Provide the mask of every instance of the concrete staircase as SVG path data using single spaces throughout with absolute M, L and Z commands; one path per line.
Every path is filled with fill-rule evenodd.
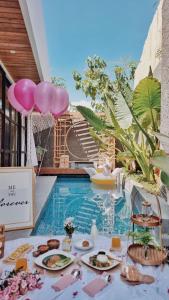
M 78 122 L 74 122 L 73 127 L 75 133 L 77 138 L 79 141 L 89 161 L 93 161 L 98 160 L 98 157 L 99 149 L 96 143 L 91 135 L 89 131 L 89 127 L 90 129 L 88 122 L 84 121 L 80 121 Z

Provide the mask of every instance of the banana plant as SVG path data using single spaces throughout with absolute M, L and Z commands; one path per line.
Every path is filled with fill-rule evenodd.
M 149 76 L 140 81 L 140 82 L 134 91 L 133 96 L 133 111 L 135 115 L 140 121 L 141 123 L 144 127 L 146 129 L 150 128 L 153 131 L 158 131 L 160 118 L 160 113 L 161 105 L 160 101 L 161 97 L 161 86 L 159 81 L 151 76 Z
M 109 114 L 111 117 L 111 123 L 107 123 L 102 121 L 90 108 L 88 108 L 81 106 L 77 106 L 76 108 L 97 132 L 98 133 L 103 133 L 106 135 L 111 135 L 121 142 L 120 143 L 125 147 L 123 148 L 128 150 L 133 158 L 133 160 L 136 160 L 141 169 L 144 176 L 147 180 L 148 181 L 154 181 L 153 168 L 149 163 L 149 157 L 148 152 L 145 146 L 146 145 L 139 145 L 135 139 L 135 135 L 132 131 L 130 127 L 130 129 L 124 129 L 120 126 L 118 121 L 117 120 L 113 110 L 108 106 L 105 115 Z
M 160 179 L 161 177 L 161 181 L 168 189 L 169 187 L 169 158 L 167 154 L 166 154 L 164 150 L 159 150 L 161 151 L 155 152 L 155 153 L 151 160 L 152 165 L 153 165 L 157 168 L 161 170 Z M 154 134 L 156 137 L 160 142 L 163 147 L 168 146 L 169 146 L 169 138 L 167 135 L 160 133 L 155 133 L 154 131 Z
M 102 105 L 102 111 L 104 112 L 105 118 L 101 118 L 90 109 L 82 106 L 77 106 L 77 109 L 90 124 L 96 132 L 96 134 L 103 134 L 112 136 L 120 142 L 124 150 L 130 152 L 130 156 L 136 161 L 142 172 L 146 180 L 153 182 L 155 181 L 153 166 L 151 162 L 151 158 L 159 146 L 156 139 L 152 133 L 152 130 L 158 129 L 156 122 L 159 117 L 160 97 L 160 83 L 151 76 L 145 78 L 136 88 L 134 92 L 129 81 L 132 81 L 135 68 L 131 66 L 129 74 L 119 67 L 115 67 L 115 80 L 110 80 L 109 76 L 105 73 L 106 64 L 94 58 L 93 60 L 88 60 L 88 68 L 83 77 L 78 73 L 74 78 L 79 89 L 83 90 L 87 96 L 91 96 L 93 102 L 98 97 L 100 98 Z M 144 126 L 143 119 L 147 118 L 149 118 L 149 128 Z

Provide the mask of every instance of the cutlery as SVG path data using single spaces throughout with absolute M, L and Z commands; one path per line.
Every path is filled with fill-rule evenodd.
M 71 274 L 74 278 L 79 279 L 81 277 L 82 273 L 79 269 L 73 269 L 71 272 Z M 64 289 L 63 291 L 58 292 L 58 294 L 53 298 L 50 300 L 54 300 L 64 293 Z
M 111 283 L 112 281 L 112 276 L 109 274 L 103 274 L 105 275 L 101 276 L 104 280 L 106 283 Z
M 75 264 L 80 267 L 82 266 L 81 260 L 81 256 L 83 255 L 80 255 L 76 257 L 74 261 Z
M 73 277 L 79 279 L 81 276 L 81 271 L 78 269 L 73 269 L 71 273 L 72 276 L 73 274 Z

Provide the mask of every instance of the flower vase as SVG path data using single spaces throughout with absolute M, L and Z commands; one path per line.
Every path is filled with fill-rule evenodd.
M 67 233 L 67 237 L 68 236 L 71 241 L 72 239 L 72 233 Z
M 62 250 L 65 251 L 70 252 L 72 248 L 72 234 L 66 233 L 66 235 L 63 241 L 62 246 Z

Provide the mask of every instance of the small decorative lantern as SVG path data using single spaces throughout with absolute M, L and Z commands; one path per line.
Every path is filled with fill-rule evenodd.
M 0 257 L 1 259 L 4 255 L 4 251 L 5 241 L 5 234 L 4 236 L 5 226 L 4 225 L 0 225 Z
M 150 218 L 152 214 L 152 210 L 151 205 L 148 201 L 144 201 L 142 204 L 142 213 L 144 220 L 149 220 L 149 218 Z

